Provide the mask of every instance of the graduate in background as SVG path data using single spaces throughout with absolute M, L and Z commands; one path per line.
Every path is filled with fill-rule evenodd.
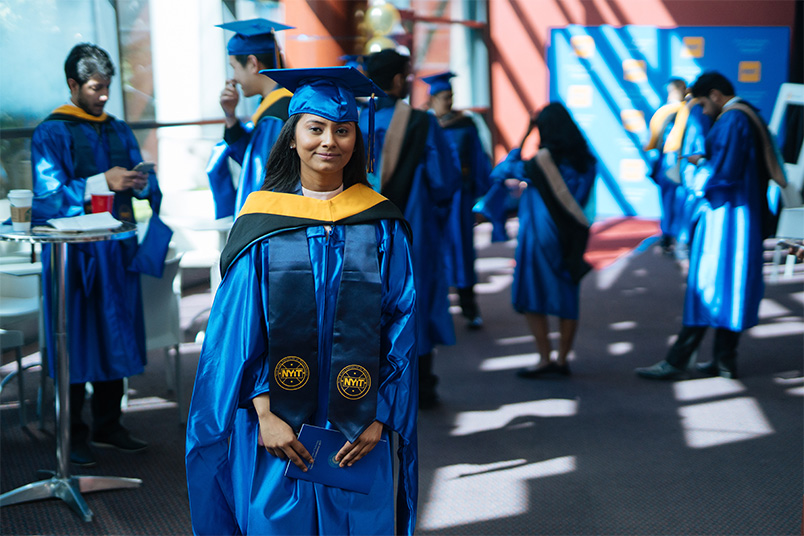
M 684 100 L 687 88 L 685 81 L 679 78 L 673 78 L 667 82 L 667 96 L 666 103 L 656 111 L 650 121 L 649 127 L 651 138 L 645 147 L 645 151 L 658 150 L 658 154 L 652 168 L 650 176 L 659 188 L 662 214 L 660 222 L 660 227 L 662 235 L 660 244 L 666 255 L 672 255 L 684 203 L 686 199 L 685 190 L 680 183 L 680 177 L 673 172 L 678 160 L 678 151 L 665 151 L 664 146 L 678 113 L 684 106 Z
M 284 63 L 274 32 L 293 28 L 282 24 L 264 19 L 252 19 L 222 24 L 217 27 L 236 32 L 227 45 L 230 66 L 233 70 L 233 78 L 228 80 L 220 96 L 220 103 L 226 122 L 223 140 L 215 146 L 206 169 L 215 205 L 216 219 L 237 215 L 249 194 L 261 187 L 265 173 L 265 163 L 272 147 L 288 115 L 287 111 L 291 93 L 260 73 L 262 69 L 282 68 Z M 239 101 L 238 84 L 245 97 L 260 95 L 262 99 L 259 106 L 248 122 L 242 122 L 234 115 Z M 229 169 L 229 158 L 233 159 L 240 167 L 239 179 L 235 183 Z
M 567 376 L 571 374 L 568 361 L 578 326 L 580 280 L 592 268 L 583 258 L 587 244 L 589 224 L 583 211 L 592 190 L 596 174 L 596 161 L 579 129 L 564 106 L 554 101 L 532 116 L 519 148 L 512 150 L 503 162 L 493 169 L 491 176 L 496 183 L 484 199 L 485 213 L 496 227 L 504 227 L 506 214 L 504 208 L 508 196 L 500 195 L 504 183 L 510 179 L 527 183 L 519 203 L 519 228 L 512 295 L 513 308 L 525 316 L 529 328 L 534 336 L 540 357 L 535 366 L 517 371 L 518 376 L 531 379 L 552 376 Z M 535 126 L 539 130 L 540 148 L 535 158 L 527 161 L 521 160 L 521 147 Z M 558 317 L 560 338 L 556 358 L 553 359 L 548 316 Z
M 482 321 L 474 290 L 477 279 L 474 265 L 476 256 L 473 239 L 474 235 L 475 216 L 472 210 L 477 200 L 488 191 L 490 184 L 491 161 L 484 150 L 474 120 L 462 112 L 453 110 L 453 92 L 450 79 L 456 76 L 453 72 L 445 72 L 422 78 L 430 87 L 429 106 L 458 153 L 462 183 L 453 200 L 446 231 L 444 251 L 449 284 L 457 289 L 460 307 L 470 329 L 481 329 Z
M 193 529 L 195 534 L 414 534 L 417 498 L 417 408 L 416 299 L 410 253 L 410 232 L 399 209 L 369 187 L 355 96 L 383 95 L 374 84 L 352 67 L 329 68 L 269 70 L 264 73 L 294 92 L 288 119 L 270 155 L 265 183 L 260 191 L 251 194 L 235 222 L 221 260 L 222 280 L 214 301 L 201 355 L 188 419 L 186 465 Z M 297 438 L 302 423 L 338 430 L 344 435 L 343 446 L 333 460 L 341 466 L 358 466 L 369 451 L 381 449 L 375 478 L 368 495 L 283 475 L 289 461 L 305 471 L 314 445 L 304 446 Z M 391 433 L 397 434 L 398 453 L 392 450 Z M 398 472 L 392 469 L 398 455 Z M 333 463 L 324 458 L 315 463 Z
M 688 365 L 709 327 L 715 328 L 713 360 L 697 364 L 698 370 L 708 376 L 737 379 L 737 346 L 742 332 L 758 323 L 759 306 L 764 292 L 763 269 L 763 240 L 775 231 L 775 220 L 768 204 L 768 188 L 770 179 L 785 187 L 786 179 L 770 134 L 755 108 L 735 94 L 732 83 L 719 72 L 704 72 L 692 86 L 692 96 L 699 99 L 705 114 L 715 120 L 707 136 L 705 157 L 689 157 L 698 166 L 691 185 L 700 199 L 692 234 L 689 269 L 681 329 L 676 340 L 662 361 L 650 367 L 636 369 L 637 376 L 657 380 L 674 380 L 686 377 Z
M 677 177 L 680 182 L 679 189 L 683 197 L 683 202 L 676 214 L 675 237 L 673 254 L 685 278 L 689 268 L 689 248 L 692 230 L 700 199 L 694 189 L 694 178 L 696 167 L 692 162 L 705 154 L 705 140 L 713 120 L 704 113 L 699 99 L 688 96 L 683 107 L 678 110 L 671 129 L 664 142 L 662 150 L 666 153 L 675 153 L 674 159 L 675 163 L 672 169 L 666 172 Z
M 400 208 L 411 226 L 413 234 L 413 263 L 419 307 L 418 346 L 420 383 L 420 407 L 424 409 L 436 406 L 440 402 L 435 389 L 439 379 L 433 372 L 434 351 L 438 344 L 455 344 L 453 320 L 449 312 L 449 289 L 444 258 L 445 229 L 452 200 L 461 186 L 457 154 L 434 115 L 410 107 L 404 100 L 408 95 L 412 79 L 410 58 L 392 49 L 385 49 L 363 58 L 365 72 L 388 96 L 377 99 L 374 140 L 368 135 L 370 114 L 361 113 L 360 124 L 367 145 L 377 156 L 371 185 Z
M 140 272 L 146 271 L 141 262 L 151 255 L 158 272 L 146 272 L 159 278 L 172 232 L 158 219 L 162 196 L 156 175 L 132 170 L 143 160 L 135 136 L 127 123 L 104 112 L 115 68 L 107 52 L 93 44 L 83 43 L 72 48 L 64 67 L 71 102 L 58 108 L 35 129 L 31 142 L 31 158 L 34 196 L 31 219 L 42 223 L 52 218 L 73 217 L 90 212 L 92 193 L 114 193 L 113 217 L 123 221 L 135 222 L 132 199 L 148 199 L 152 210 L 147 239 L 158 229 L 166 230 L 160 245 L 148 241 L 139 246 L 136 238 L 69 245 L 65 277 L 71 288 L 67 295 L 71 417 L 70 461 L 81 466 L 94 466 L 97 460 L 87 441 L 97 446 L 110 446 L 129 453 L 144 450 L 147 443 L 130 435 L 121 422 L 121 400 L 124 394 L 124 378 L 143 373 L 146 362 L 145 328 L 140 283 Z M 45 318 L 49 318 L 52 305 L 50 254 L 50 245 L 45 245 L 42 256 Z M 82 420 L 86 382 L 92 382 L 92 431 Z M 51 324 L 46 322 L 47 348 L 55 348 Z M 48 352 L 50 373 L 56 371 L 55 352 Z

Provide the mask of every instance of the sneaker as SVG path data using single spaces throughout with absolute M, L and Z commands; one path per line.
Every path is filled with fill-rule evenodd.
M 665 361 L 662 361 L 649 367 L 635 369 L 636 374 L 640 377 L 647 379 L 660 380 L 677 380 L 687 378 L 687 372 L 684 370 L 674 366 Z
M 95 466 L 97 462 L 93 452 L 88 444 L 84 441 L 80 441 L 76 442 L 71 442 L 70 449 L 70 461 L 74 464 L 83 467 L 90 467 Z
M 131 436 L 125 428 L 121 428 L 107 435 L 93 435 L 92 441 L 92 445 L 98 447 L 107 448 L 111 447 L 126 452 L 138 452 L 147 449 L 147 443 Z
M 479 315 L 467 320 L 466 326 L 470 330 L 474 331 L 482 329 L 483 325 L 483 320 Z

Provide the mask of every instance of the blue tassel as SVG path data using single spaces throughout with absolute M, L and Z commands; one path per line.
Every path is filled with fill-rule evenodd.
M 374 161 L 375 157 L 374 153 L 375 149 L 374 126 L 375 116 L 375 96 L 372 92 L 368 105 L 369 110 L 368 133 L 368 150 L 367 173 L 374 173 Z

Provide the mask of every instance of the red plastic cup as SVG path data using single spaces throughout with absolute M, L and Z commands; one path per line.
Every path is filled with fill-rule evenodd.
M 91 201 L 92 213 L 112 212 L 114 200 L 114 192 L 107 193 L 93 194 L 91 196 Z

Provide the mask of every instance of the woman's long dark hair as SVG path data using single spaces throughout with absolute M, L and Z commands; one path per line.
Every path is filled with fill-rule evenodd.
M 300 160 L 296 150 L 289 147 L 294 140 L 296 127 L 303 114 L 296 114 L 288 118 L 274 144 L 266 164 L 265 177 L 261 190 L 288 193 L 292 193 L 300 180 Z M 343 187 L 346 189 L 357 183 L 369 186 L 366 174 L 366 157 L 362 133 L 357 123 L 354 123 L 356 136 L 354 152 L 343 170 Z
M 580 173 L 586 172 L 596 161 L 595 157 L 590 152 L 586 141 L 581 132 L 564 106 L 557 102 L 552 102 L 541 110 L 537 118 L 536 123 L 540 136 L 540 147 L 547 148 L 556 164 L 563 162 L 567 163 Z

